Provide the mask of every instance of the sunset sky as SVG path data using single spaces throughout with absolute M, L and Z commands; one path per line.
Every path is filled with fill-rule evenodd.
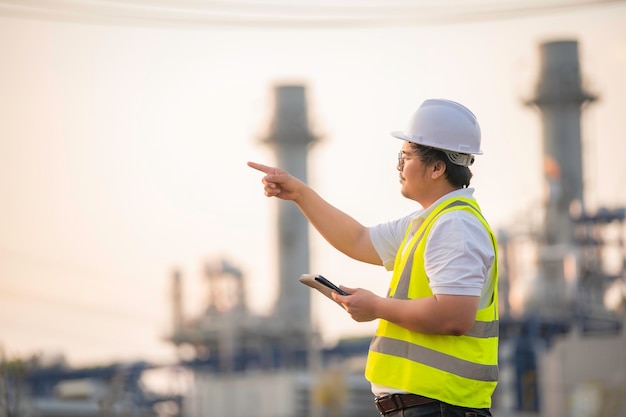
M 170 275 L 175 267 L 182 270 L 187 315 L 198 314 L 203 304 L 202 263 L 225 257 L 245 272 L 252 309 L 262 315 L 271 309 L 277 293 L 275 202 L 264 197 L 259 174 L 245 165 L 250 160 L 272 165 L 275 155 L 258 141 L 267 133 L 274 85 L 306 84 L 312 129 L 321 139 L 310 152 L 309 182 L 329 201 L 370 226 L 419 208 L 400 196 L 395 157 L 402 144 L 388 132 L 403 129 L 413 111 L 427 98 L 438 97 L 460 101 L 474 111 L 482 127 L 484 155 L 477 157 L 471 186 L 493 228 L 503 229 L 535 217 L 542 201 L 541 132 L 539 112 L 521 103 L 533 95 L 538 73 L 538 45 L 551 40 L 578 40 L 584 87 L 601 98 L 584 110 L 583 125 L 585 196 L 589 208 L 626 206 L 626 6 L 624 1 L 526 16 L 453 22 L 344 27 L 331 26 L 287 27 L 187 25 L 178 27 L 59 20 L 8 14 L 0 1 L 0 290 L 0 346 L 11 356 L 63 354 L 74 365 L 138 359 L 161 361 L 173 359 L 172 348 L 162 339 L 171 329 Z M 358 264 L 338 253 L 312 232 L 311 269 L 349 286 L 363 286 L 384 295 L 390 275 L 381 268 Z M 315 297 L 315 316 L 328 343 L 344 335 L 370 335 L 375 323 L 356 324 L 326 299 Z

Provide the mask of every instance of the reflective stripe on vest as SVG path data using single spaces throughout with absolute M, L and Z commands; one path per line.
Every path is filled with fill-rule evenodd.
M 404 341 L 385 337 L 376 337 L 370 346 L 370 350 L 373 351 L 406 358 L 410 360 L 429 364 L 431 366 L 440 370 L 452 373 L 459 376 L 480 381 L 488 381 L 493 382 L 497 381 L 498 375 L 498 365 L 483 365 L 474 363 L 449 355 Z
M 427 236 L 440 215 L 451 210 L 466 210 L 476 215 L 490 235 L 496 254 L 492 268 L 494 293 L 488 306 L 478 310 L 474 326 L 462 336 L 440 335 L 429 335 L 411 331 L 381 319 L 377 332 L 371 343 L 366 368 L 366 378 L 373 383 L 430 397 L 449 403 L 468 407 L 487 408 L 491 406 L 491 396 L 496 385 L 498 374 L 497 356 L 498 352 L 497 273 L 497 245 L 494 236 L 474 200 L 454 198 L 442 202 L 426 219 L 412 237 L 408 230 L 398 252 L 388 296 L 400 299 L 412 299 L 432 296 L 425 270 L 423 258 Z M 402 251 L 407 244 L 410 250 Z

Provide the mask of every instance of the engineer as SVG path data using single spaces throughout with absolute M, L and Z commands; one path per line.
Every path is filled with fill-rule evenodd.
M 371 384 L 375 404 L 382 415 L 389 417 L 463 417 L 490 416 L 491 400 L 498 378 L 498 337 L 497 246 L 496 239 L 473 196 L 473 188 L 469 188 L 475 155 L 480 155 L 481 132 L 477 119 L 469 109 L 457 102 L 441 99 L 427 99 L 414 113 L 405 131 L 393 132 L 391 136 L 403 140 L 397 163 L 401 194 L 419 205 L 416 211 L 404 217 L 368 228 L 352 217 L 328 203 L 309 186 L 282 169 L 251 162 L 249 166 L 262 172 L 265 195 L 293 201 L 315 228 L 333 247 L 356 260 L 382 266 L 393 272 L 387 296 L 381 297 L 366 289 L 342 287 L 349 295 L 333 294 L 355 321 L 364 322 L 379 319 L 378 328 L 369 348 L 365 376 Z

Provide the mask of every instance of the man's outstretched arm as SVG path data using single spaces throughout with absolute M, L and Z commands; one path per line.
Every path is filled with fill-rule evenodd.
M 248 161 L 248 166 L 266 174 L 262 180 L 266 196 L 293 201 L 309 221 L 316 229 L 333 247 L 354 259 L 372 264 L 383 265 L 371 242 L 369 235 L 369 229 L 342 211 L 331 205 L 318 194 L 309 186 L 282 169 Z

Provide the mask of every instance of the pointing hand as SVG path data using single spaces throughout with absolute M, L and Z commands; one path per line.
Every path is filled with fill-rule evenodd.
M 277 197 L 286 200 L 295 200 L 301 187 L 304 185 L 301 181 L 292 176 L 287 172 L 279 168 L 267 166 L 265 165 L 253 162 L 248 162 L 247 165 L 252 168 L 267 174 L 261 179 L 264 186 L 265 195 L 269 197 Z

